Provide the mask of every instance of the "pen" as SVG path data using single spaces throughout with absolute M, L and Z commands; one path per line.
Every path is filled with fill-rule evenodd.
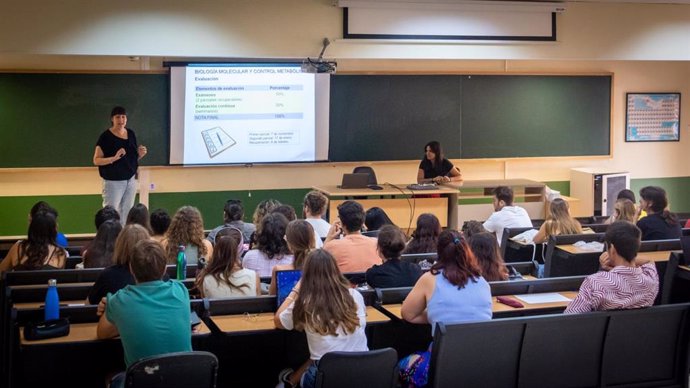
M 221 145 L 223 145 L 223 143 L 221 139 L 221 138 L 217 132 L 216 134 L 218 139 Z

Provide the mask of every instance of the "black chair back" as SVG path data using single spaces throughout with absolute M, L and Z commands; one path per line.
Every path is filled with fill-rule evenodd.
M 533 227 L 514 227 L 512 228 L 505 228 L 503 231 L 502 238 L 500 246 L 500 250 L 503 258 L 506 263 L 531 261 L 535 256 L 541 253 L 542 244 L 526 245 L 515 242 L 510 239 L 529 230 L 536 229 Z
M 648 240 L 642 241 L 639 252 L 663 251 L 668 250 L 681 250 L 682 248 L 680 239 L 664 239 L 660 240 Z
M 317 388 L 336 388 L 363 387 L 392 388 L 397 386 L 398 378 L 398 370 L 397 366 L 398 358 L 396 350 L 391 347 L 387 348 L 358 352 L 329 352 L 322 357 L 319 363 L 315 386 Z
M 369 185 L 378 185 L 376 175 L 372 167 L 368 166 L 358 166 L 353 169 L 353 173 L 365 173 L 369 174 L 368 186 Z
M 216 386 L 218 366 L 218 359 L 213 353 L 202 351 L 172 353 L 150 357 L 137 361 L 126 370 L 125 386 L 131 388 L 181 388 L 185 387 L 212 388 Z
M 557 245 L 562 245 L 573 244 L 579 241 L 590 242 L 603 242 L 604 233 L 596 233 L 592 234 L 581 234 L 550 236 L 544 260 L 544 277 L 553 277 L 570 276 L 587 275 L 595 273 L 599 270 L 600 265 L 599 263 L 600 251 L 574 254 L 569 253 L 561 249 L 556 248 Z

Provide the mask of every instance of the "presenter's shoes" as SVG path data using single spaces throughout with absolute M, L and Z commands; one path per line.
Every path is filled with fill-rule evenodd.
M 285 368 L 279 372 L 278 379 L 279 381 L 275 388 L 293 388 L 292 384 L 291 384 L 289 379 L 291 375 L 294 371 L 292 368 Z

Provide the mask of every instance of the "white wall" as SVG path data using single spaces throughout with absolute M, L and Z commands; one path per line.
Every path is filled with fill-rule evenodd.
M 472 43 L 368 42 L 337 40 L 342 34 L 342 10 L 332 5 L 332 0 L 146 0 L 97 1 L 77 0 L 46 1 L 42 0 L 5 0 L 0 18 L 0 54 L 117 55 L 188 57 L 302 57 L 318 55 L 324 36 L 338 41 L 328 48 L 327 55 L 334 58 L 441 59 L 512 59 L 541 60 L 545 59 L 634 60 L 690 60 L 690 5 L 670 4 L 568 3 L 566 12 L 557 16 L 558 43 Z

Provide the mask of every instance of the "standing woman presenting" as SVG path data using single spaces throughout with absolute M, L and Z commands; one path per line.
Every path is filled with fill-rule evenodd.
M 124 107 L 116 106 L 111 113 L 111 127 L 102 133 L 97 142 L 93 159 L 93 164 L 99 167 L 99 173 L 103 180 L 103 206 L 111 205 L 119 212 L 123 226 L 129 211 L 133 205 L 137 187 L 136 176 L 138 165 L 138 160 L 145 156 L 147 152 L 146 146 L 138 145 L 134 131 L 126 127 L 127 121 L 127 115 Z
M 425 145 L 425 156 L 420 163 L 417 178 L 417 183 L 431 183 L 429 182 L 440 183 L 454 181 L 462 181 L 462 176 L 460 170 L 456 167 L 447 159 L 443 155 L 440 143 L 437 141 L 431 141 Z

